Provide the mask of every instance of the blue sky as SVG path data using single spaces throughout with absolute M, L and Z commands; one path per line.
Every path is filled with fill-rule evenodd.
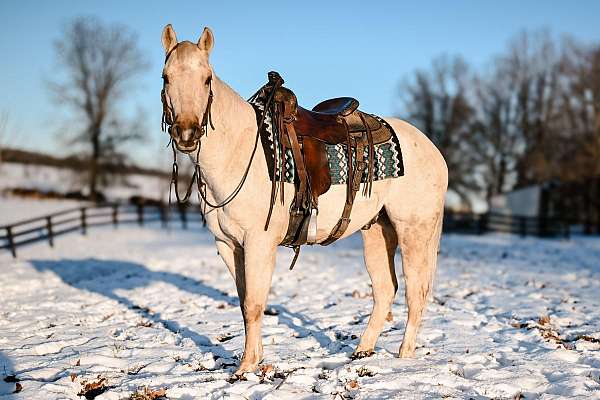
M 427 1 L 413 2 L 317 1 L 293 2 L 289 1 L 247 2 L 219 1 L 65 1 L 1 0 L 0 5 L 0 52 L 2 56 L 0 79 L 0 111 L 9 111 L 11 129 L 16 135 L 7 144 L 54 153 L 70 152 L 56 139 L 59 132 L 68 130 L 61 109 L 52 100 L 43 81 L 59 74 L 52 44 L 59 37 L 62 25 L 76 16 L 93 15 L 106 22 L 118 22 L 128 25 L 139 37 L 139 44 L 151 65 L 124 106 L 132 110 L 139 106 L 148 113 L 149 141 L 135 150 L 134 158 L 151 166 L 167 137 L 159 131 L 161 72 L 163 57 L 160 36 L 164 24 L 172 23 L 180 40 L 186 39 L 196 41 L 204 26 L 211 27 L 216 37 L 212 60 L 216 73 L 244 97 L 251 95 L 266 79 L 266 73 L 272 69 L 280 72 L 289 87 L 297 93 L 301 105 L 310 106 L 325 98 L 348 95 L 358 98 L 364 111 L 390 116 L 398 112 L 397 98 L 399 81 L 416 68 L 428 66 L 431 59 L 440 54 L 460 54 L 476 68 L 484 68 L 492 56 L 502 51 L 511 37 L 522 30 L 547 28 L 556 34 L 569 33 L 585 41 L 600 41 L 600 1 Z

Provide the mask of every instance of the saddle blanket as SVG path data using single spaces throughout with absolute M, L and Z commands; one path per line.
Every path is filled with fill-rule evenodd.
M 374 116 L 392 132 L 391 140 L 374 146 L 374 180 L 380 180 L 399 177 L 404 175 L 404 169 L 402 155 L 399 141 L 390 125 L 384 119 Z M 279 142 L 279 133 L 271 115 L 271 110 L 268 110 L 260 133 L 260 137 L 267 163 L 270 179 L 280 180 L 279 172 L 281 168 L 277 168 L 274 177 L 274 162 L 281 166 L 282 158 L 282 147 Z M 342 144 L 332 145 L 326 144 L 327 155 L 332 184 L 346 184 L 348 179 L 348 163 L 346 146 Z M 295 179 L 295 165 L 291 149 L 285 149 L 285 171 L 284 182 L 293 183 Z M 255 98 L 249 101 L 256 113 L 258 122 L 262 116 L 266 100 L 264 95 L 260 94 Z M 368 148 L 365 148 L 364 157 L 364 162 L 368 164 L 369 160 Z M 369 177 L 365 168 L 361 182 L 366 183 Z M 352 159 L 355 160 L 355 154 Z

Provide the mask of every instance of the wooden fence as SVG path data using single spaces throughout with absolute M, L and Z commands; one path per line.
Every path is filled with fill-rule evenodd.
M 200 209 L 196 206 L 178 206 L 168 207 L 164 205 L 133 205 L 103 204 L 76 208 L 22 221 L 10 225 L 0 226 L 0 249 L 9 250 L 15 258 L 18 247 L 45 240 L 52 247 L 56 237 L 72 232 L 78 232 L 85 235 L 90 227 L 112 225 L 116 227 L 122 224 L 135 224 L 142 225 L 159 221 L 162 227 L 168 227 L 170 223 L 178 223 L 183 229 L 187 229 L 189 223 L 202 223 Z M 570 237 L 569 225 L 558 219 L 503 215 L 494 213 L 479 214 L 447 211 L 444 216 L 444 232 L 483 234 L 487 232 L 504 232 L 527 236 L 532 235 L 542 237 Z
M 0 249 L 9 250 L 15 258 L 18 248 L 25 245 L 41 241 L 47 241 L 49 245 L 53 247 L 55 238 L 71 232 L 79 232 L 85 236 L 91 227 L 112 225 L 116 227 L 122 224 L 137 224 L 141 226 L 147 223 L 158 222 L 164 227 L 168 227 L 170 223 L 177 222 L 183 229 L 187 229 L 189 223 L 202 223 L 201 214 L 198 207 L 186 206 L 180 206 L 168 207 L 164 205 L 134 205 L 102 204 L 75 208 L 62 211 L 8 225 L 0 226 Z
M 527 236 L 550 237 L 570 237 L 570 225 L 563 220 L 558 218 L 543 218 L 522 216 L 506 215 L 495 213 L 486 213 L 482 214 L 458 212 L 454 212 L 446 210 L 444 217 L 444 232 L 449 232 L 479 234 L 483 234 L 487 232 L 500 232 L 517 234 L 523 237 Z

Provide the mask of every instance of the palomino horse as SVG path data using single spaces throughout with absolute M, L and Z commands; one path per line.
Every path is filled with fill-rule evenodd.
M 257 156 L 253 158 L 257 131 L 257 118 L 253 107 L 216 75 L 208 59 L 215 41 L 211 29 L 205 28 L 197 43 L 186 41 L 178 43 L 172 25 L 167 25 L 162 32 L 162 44 L 167 55 L 163 71 L 164 87 L 163 101 L 168 105 L 171 138 L 179 151 L 190 154 L 199 167 L 205 185 L 205 199 L 214 204 L 231 200 L 225 207 L 210 209 L 206 216 L 207 226 L 215 237 L 217 249 L 234 279 L 240 300 L 246 334 L 243 358 L 235 375 L 239 376 L 256 369 L 263 356 L 261 324 L 274 269 L 277 248 L 284 238 L 288 224 L 290 203 L 293 199 L 294 184 L 285 183 L 284 204 L 276 203 L 268 230 L 264 230 L 270 198 L 271 184 L 265 158 L 259 145 Z M 417 334 L 434 277 L 443 216 L 444 198 L 447 188 L 447 167 L 441 154 L 424 134 L 404 121 L 388 118 L 400 142 L 404 159 L 405 177 L 374 181 L 370 197 L 359 191 L 355 200 L 350 224 L 343 237 L 349 236 L 367 224 L 384 208 L 387 218 L 380 218 L 369 230 L 362 230 L 365 264 L 371 279 L 374 303 L 368 324 L 354 353 L 355 358 L 372 354 L 397 291 L 394 257 L 396 249 L 400 245 L 408 309 L 408 320 L 399 353 L 400 357 L 414 357 Z M 346 185 L 335 185 L 319 199 L 317 242 L 325 240 L 338 220 L 346 197 Z M 213 129 L 206 127 L 207 114 L 212 114 Z M 210 131 L 205 136 L 203 127 Z

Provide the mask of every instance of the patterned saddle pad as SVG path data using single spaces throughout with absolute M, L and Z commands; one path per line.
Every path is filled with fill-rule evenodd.
M 399 141 L 390 125 L 383 119 L 375 116 L 378 120 L 392 131 L 392 138 L 388 141 L 374 146 L 374 180 L 380 180 L 399 177 L 404 175 L 404 169 L 402 155 Z M 277 132 L 277 126 L 272 123 L 271 112 L 268 110 L 260 135 L 261 140 L 268 167 L 270 179 L 280 180 L 279 174 L 280 168 L 277 168 L 274 176 L 274 163 L 281 164 L 282 160 L 282 147 L 279 142 L 279 132 Z M 342 144 L 332 145 L 327 144 L 326 147 L 332 184 L 346 184 L 348 179 L 348 164 L 346 146 Z M 296 169 L 291 149 L 285 149 L 285 159 L 286 163 L 284 181 L 292 184 L 295 179 Z M 257 115 L 257 121 L 261 118 L 264 108 L 265 100 L 263 96 L 258 96 L 250 102 Z M 368 149 L 365 147 L 364 160 L 367 164 L 369 160 Z M 364 170 L 361 182 L 367 182 L 368 176 Z

